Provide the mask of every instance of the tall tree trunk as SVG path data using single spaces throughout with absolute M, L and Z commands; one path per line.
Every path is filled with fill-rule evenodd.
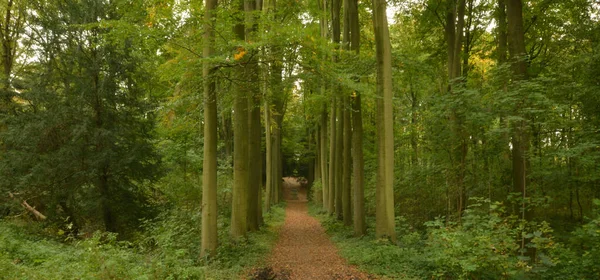
M 248 208 L 247 225 L 249 231 L 254 231 L 258 229 L 259 225 L 259 217 L 258 212 L 261 210 L 259 202 L 260 189 L 262 184 L 262 177 L 261 170 L 262 164 L 261 141 L 260 103 L 260 95 L 256 92 L 248 99 L 250 108 L 249 109 L 249 159 L 248 163 L 249 175 L 249 189 L 250 193 L 248 197 Z M 258 75 L 250 75 L 257 79 L 250 79 L 250 81 L 254 81 L 258 80 Z
M 342 206 L 343 200 L 343 172 L 344 164 L 343 159 L 344 143 L 343 139 L 344 125 L 343 106 L 344 102 L 342 100 L 340 106 L 338 106 L 336 114 L 338 117 L 335 139 L 336 137 L 336 145 L 335 156 L 337 163 L 336 162 L 335 179 L 335 212 L 337 219 L 342 220 L 343 216 L 343 210 Z
M 333 161 L 335 161 L 335 168 L 330 175 L 334 178 L 333 182 L 333 192 L 330 192 L 330 197 L 333 193 L 333 197 L 329 199 L 333 201 L 331 211 L 335 212 L 336 217 L 341 219 L 342 209 L 342 195 L 341 191 L 342 177 L 342 169 L 343 165 L 342 158 L 342 128 L 343 117 L 339 107 L 343 104 L 342 98 L 338 102 L 338 108 L 331 108 L 336 111 L 334 122 L 331 126 L 336 126 L 335 131 L 336 133 L 330 136 L 335 139 L 335 145 L 332 145 L 331 149 L 334 149 L 334 156 Z M 340 15 L 341 9 L 341 0 L 332 0 L 331 12 L 332 26 L 332 41 L 337 49 L 340 49 L 341 29 Z M 339 54 L 333 54 L 333 62 L 337 63 L 339 59 Z M 332 88 L 338 91 L 341 89 L 335 81 Z
M 466 0 L 453 0 L 448 2 L 445 34 L 447 46 L 448 62 L 449 92 L 453 97 L 458 99 L 458 93 L 455 88 L 464 81 L 456 79 L 461 78 L 461 65 L 469 61 L 463 62 L 463 50 Z M 463 117 L 457 112 L 457 108 L 451 108 L 450 116 L 453 138 L 451 143 L 452 151 L 451 168 L 456 167 L 453 180 L 453 184 L 449 187 L 455 188 L 456 202 L 456 209 L 459 220 L 465 207 L 466 193 L 464 189 L 464 180 L 466 165 L 465 161 L 467 156 L 468 148 L 465 138 L 463 126 Z
M 2 76 L 0 76 L 0 82 L 2 85 L 2 91 L 0 97 L 0 112 L 7 111 L 11 108 L 13 93 L 11 89 L 11 77 L 15 61 L 17 54 L 17 50 L 19 45 L 18 41 L 22 31 L 24 23 L 24 8 L 18 5 L 23 5 L 26 1 L 17 1 L 17 5 L 15 5 L 13 0 L 9 0 L 5 2 L 4 13 L 5 11 L 4 17 L 0 22 L 0 41 L 2 45 L 2 56 L 0 59 L 3 69 Z
M 204 112 L 204 147 L 202 193 L 202 207 L 201 256 L 211 255 L 215 254 L 218 242 L 217 227 L 217 120 L 216 82 L 212 76 L 214 71 L 212 64 L 205 60 L 203 64 Z M 203 56 L 205 59 L 210 58 L 213 52 L 213 48 L 214 34 L 213 27 L 215 16 L 214 11 L 217 5 L 217 0 L 205 0 L 205 9 L 204 38 Z
M 267 97 L 265 98 L 264 103 L 265 132 L 266 150 L 266 166 L 265 164 L 266 171 L 266 179 L 264 208 L 266 212 L 269 212 L 272 202 L 272 194 L 274 190 L 273 173 L 274 170 L 272 161 L 273 153 L 272 143 L 271 122 L 271 117 L 269 105 Z
M 260 210 L 258 199 L 260 193 L 261 179 L 261 167 L 262 163 L 261 152 L 260 96 L 260 88 L 258 83 L 260 70 L 257 63 L 255 56 L 252 56 L 245 66 L 246 78 L 245 83 L 250 95 L 248 97 L 248 115 L 249 139 L 248 143 L 249 147 L 248 163 L 249 187 L 247 219 L 247 227 L 249 231 L 257 231 L 259 226 L 258 213 Z M 247 42 L 255 40 L 254 39 L 257 28 L 254 17 L 256 0 L 244 0 L 245 24 L 245 38 Z M 249 52 L 256 52 L 256 50 L 252 50 Z
M 353 182 L 354 200 L 354 230 L 355 236 L 361 236 L 366 234 L 366 228 L 364 204 L 364 167 L 363 144 L 363 127 L 362 120 L 361 97 L 357 94 L 353 101 L 352 119 L 353 131 L 352 135 L 353 141 L 353 170 L 354 178 Z
M 321 116 L 320 135 L 320 155 L 321 164 L 320 162 L 321 174 L 321 178 L 323 193 L 323 210 L 327 210 L 328 201 L 329 197 L 328 178 L 329 178 L 327 161 L 328 154 L 327 153 L 327 118 L 326 109 L 324 109 Z
M 364 204 L 364 167 L 363 144 L 363 131 L 361 101 L 360 94 L 355 92 L 351 100 L 352 136 L 352 152 L 353 174 L 352 188 L 354 196 L 353 199 L 353 218 L 354 232 L 357 237 L 366 234 L 366 228 Z M 360 49 L 360 31 L 358 9 L 358 5 L 357 0 L 348 0 L 348 12 L 350 28 L 350 48 L 358 57 Z
M 234 126 L 234 172 L 232 196 L 232 204 L 231 225 L 230 234 L 233 239 L 238 239 L 246 235 L 247 229 L 248 196 L 249 194 L 249 167 L 248 163 L 249 159 L 249 147 L 248 143 L 249 139 L 248 104 L 248 94 L 246 86 L 242 81 L 246 80 L 246 73 L 244 65 L 241 62 L 235 69 L 237 77 L 235 87 L 235 96 L 233 104 L 234 108 L 233 118 Z M 236 24 L 234 31 L 237 37 L 240 42 L 245 40 L 245 26 L 243 21 Z M 244 0 L 239 0 L 239 10 L 244 11 Z M 244 51 L 239 46 L 236 51 L 239 52 Z M 240 60 L 245 59 L 242 56 Z
M 344 225 L 348 226 L 352 225 L 351 192 L 351 169 L 352 165 L 351 152 L 352 133 L 351 128 L 350 108 L 351 106 L 349 97 L 344 97 L 344 101 L 343 116 L 344 119 L 343 124 L 343 164 L 342 197 L 342 201 L 343 219 Z
M 521 79 L 527 79 L 527 68 L 526 61 L 524 60 L 526 53 L 524 37 L 522 6 L 521 0 L 506 0 L 507 15 L 508 23 L 508 43 L 510 59 L 512 64 L 512 69 L 516 80 Z M 526 191 L 528 158 L 527 155 L 529 148 L 529 138 L 525 120 L 517 121 L 513 134 L 512 141 L 512 150 L 513 184 L 515 192 L 520 192 L 524 199 L 527 195 Z M 517 104 L 517 114 L 522 114 L 522 104 Z
M 412 150 L 411 161 L 411 167 L 416 168 L 418 161 L 418 131 L 416 126 L 417 121 L 417 117 L 418 105 L 417 95 L 413 88 L 412 74 L 411 73 L 410 83 L 411 105 L 411 145 Z
M 394 241 L 396 240 L 394 211 L 394 195 L 393 191 L 394 167 L 394 146 L 393 123 L 393 103 L 391 55 L 391 48 L 387 18 L 386 13 L 386 0 L 373 0 L 373 19 L 376 47 L 377 69 L 377 80 L 378 112 L 377 110 L 379 127 L 378 132 L 378 159 L 376 193 L 376 236 L 379 238 L 388 238 Z
M 507 62 L 507 36 L 506 9 L 505 0 L 497 0 L 496 20 L 497 22 L 497 40 L 498 44 L 497 53 L 499 63 L 503 63 Z
M 320 162 L 323 194 L 323 210 L 328 210 L 329 192 L 329 178 L 330 174 L 328 174 L 329 169 L 328 168 L 327 160 L 328 156 L 327 151 L 327 133 L 328 135 L 327 126 L 327 108 L 325 104 L 322 109 L 320 124 L 320 144 L 321 164 Z M 321 6 L 320 31 L 321 38 L 327 39 L 328 28 L 327 13 L 327 0 L 320 0 L 319 2 Z M 324 97 L 326 94 L 326 80 L 322 78 L 321 83 L 321 93 Z M 327 59 L 324 56 L 323 59 Z
M 342 145 L 342 177 L 341 188 L 342 200 L 341 198 L 342 206 L 342 216 L 344 225 L 349 226 L 352 224 L 351 197 L 351 169 L 352 165 L 351 160 L 351 123 L 350 112 L 351 108 L 349 96 L 345 93 L 348 91 L 344 88 L 342 91 L 342 116 L 343 120 Z M 351 26 L 350 21 L 350 0 L 344 0 L 343 49 L 348 50 L 350 49 Z
M 332 97 L 330 116 L 330 138 L 329 157 L 330 161 L 329 168 L 329 181 L 328 185 L 329 191 L 328 205 L 327 209 L 329 214 L 332 215 L 335 210 L 335 200 L 336 170 L 336 166 L 339 164 L 336 159 L 336 144 L 337 146 L 336 137 L 336 118 L 337 116 L 336 111 L 336 107 L 337 103 L 335 97 Z

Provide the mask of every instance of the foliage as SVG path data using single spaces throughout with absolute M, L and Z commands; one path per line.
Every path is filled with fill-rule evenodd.
M 115 233 L 96 232 L 89 239 L 79 240 L 68 237 L 65 243 L 64 236 L 46 237 L 37 229 L 30 226 L 19 225 L 11 221 L 0 221 L 0 270 L 4 279 L 70 279 L 74 278 L 95 279 L 228 279 L 237 278 L 249 268 L 259 266 L 264 260 L 277 238 L 277 230 L 284 220 L 284 211 L 282 207 L 273 207 L 271 212 L 265 216 L 266 226 L 258 232 L 250 234 L 247 239 L 239 243 L 232 243 L 224 233 L 221 237 L 222 243 L 215 259 L 199 259 L 199 213 L 173 209 L 162 214 L 153 221 L 148 220 L 143 224 L 147 231 L 135 241 L 118 241 Z
M 499 202 L 491 203 L 484 199 L 477 199 L 465 213 L 461 224 L 448 223 L 442 218 L 427 222 L 427 230 L 422 233 L 405 224 L 398 229 L 399 239 L 397 244 L 392 244 L 388 241 L 375 239 L 372 227 L 374 223 L 370 219 L 368 234 L 360 238 L 354 237 L 352 229 L 345 227 L 338 221 L 324 214 L 318 214 L 318 206 L 312 205 L 310 212 L 319 218 L 344 257 L 352 264 L 356 265 L 370 273 L 394 278 L 411 279 L 434 278 L 457 279 L 513 279 L 517 278 L 534 279 L 584 279 L 595 278 L 598 274 L 598 218 L 590 221 L 576 230 L 568 244 L 558 242 L 552 235 L 552 230 L 547 223 L 525 222 L 507 213 L 505 207 Z M 521 242 L 526 242 L 527 252 L 520 250 Z M 400 217 L 397 222 L 402 223 L 405 219 Z

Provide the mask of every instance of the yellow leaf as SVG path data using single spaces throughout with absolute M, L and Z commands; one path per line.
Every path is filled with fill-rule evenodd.
M 237 53 L 234 54 L 234 60 L 239 60 L 243 58 L 247 52 L 243 47 L 238 47 L 237 49 Z

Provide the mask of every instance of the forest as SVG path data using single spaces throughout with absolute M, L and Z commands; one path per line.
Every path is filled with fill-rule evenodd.
M 600 3 L 596 0 L 25 0 L 0 0 L 0 279 L 600 279 Z

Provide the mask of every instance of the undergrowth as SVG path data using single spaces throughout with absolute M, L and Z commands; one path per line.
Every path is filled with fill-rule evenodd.
M 319 210 L 320 206 L 311 205 L 310 212 L 319 219 L 338 248 L 343 257 L 366 272 L 393 279 L 596 279 L 600 279 L 600 218 L 592 219 L 573 232 L 572 238 L 565 244 L 557 242 L 552 235 L 553 231 L 549 224 L 544 222 L 526 222 L 508 213 L 502 203 L 492 203 L 483 199 L 478 199 L 465 212 L 460 224 L 447 222 L 441 218 L 425 223 L 426 229 L 421 232 L 407 226 L 402 217 L 397 217 L 396 221 L 398 237 L 396 242 L 375 238 L 373 219 L 368 220 L 368 230 L 365 236 L 355 237 L 351 227 L 346 227 L 340 222 Z M 600 201 L 596 201 L 597 208 L 600 208 Z M 524 243 L 526 250 L 520 249 Z
M 115 234 L 96 232 L 91 238 L 79 240 L 63 236 L 40 235 L 37 226 L 20 225 L 12 221 L 0 220 L 0 278 L 5 279 L 236 279 L 249 268 L 260 265 L 276 240 L 278 230 L 284 219 L 284 209 L 280 206 L 275 206 L 265 217 L 265 224 L 260 231 L 249 233 L 247 239 L 234 243 L 227 237 L 228 228 L 224 218 L 219 223 L 219 248 L 216 256 L 210 259 L 199 258 L 200 234 L 200 213 L 192 213 L 181 210 L 173 210 L 152 221 L 145 221 L 146 230 L 134 241 L 119 241 Z

